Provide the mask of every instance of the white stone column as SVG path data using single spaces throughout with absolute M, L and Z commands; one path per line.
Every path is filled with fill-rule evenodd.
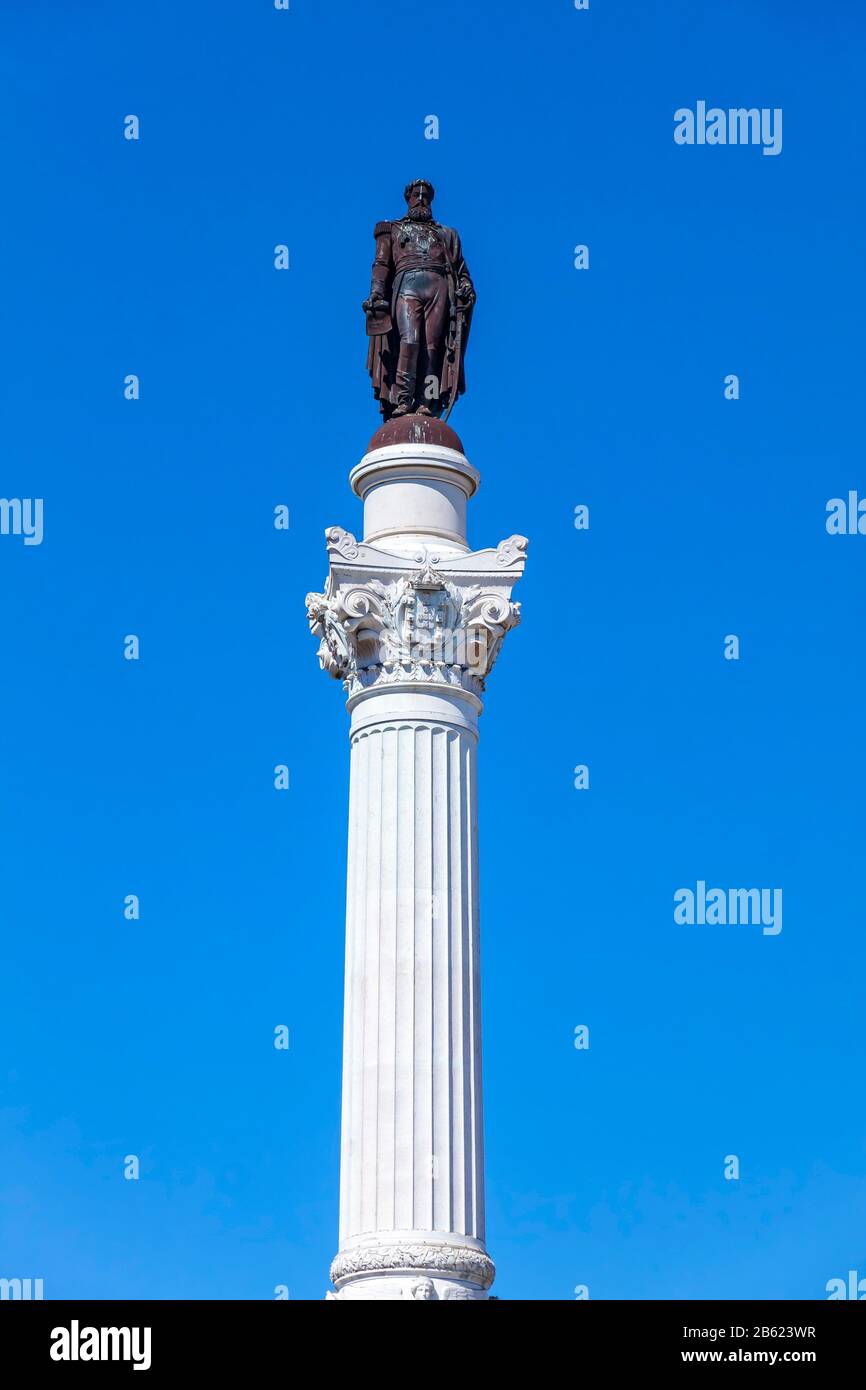
M 485 1249 L 477 832 L 477 723 L 484 684 L 505 633 L 520 617 L 509 595 L 524 566 L 525 540 L 516 536 L 493 550 L 470 553 L 465 538 L 465 504 L 478 482 L 453 433 L 435 421 L 438 443 L 410 440 L 379 444 L 352 473 L 353 486 L 365 500 L 365 542 L 335 527 L 326 532 L 331 562 L 325 593 L 307 596 L 311 627 L 320 639 L 319 660 L 347 688 L 351 745 L 339 1252 L 330 1271 L 340 1299 L 486 1298 L 495 1271 Z

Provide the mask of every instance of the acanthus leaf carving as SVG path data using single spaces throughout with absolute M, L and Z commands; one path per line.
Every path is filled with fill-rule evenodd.
M 353 1276 L 394 1271 L 430 1272 L 434 1275 L 444 1275 L 468 1280 L 486 1289 L 494 1282 L 495 1267 L 490 1257 L 484 1251 L 462 1245 L 405 1243 L 389 1245 L 371 1245 L 338 1254 L 331 1265 L 330 1276 L 335 1286 Z

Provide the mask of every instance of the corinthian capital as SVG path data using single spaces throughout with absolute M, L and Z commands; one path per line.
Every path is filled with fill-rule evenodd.
M 307 612 L 312 634 L 318 638 L 320 667 L 342 682 L 349 695 L 371 687 L 396 683 L 442 684 L 481 694 L 505 636 L 520 621 L 520 605 L 511 601 L 511 592 L 524 567 L 526 543 L 522 537 L 513 537 L 496 548 L 443 560 L 433 551 L 419 551 L 416 568 L 409 568 L 406 558 L 359 542 L 336 526 L 326 532 L 331 566 L 324 591 L 307 595 Z

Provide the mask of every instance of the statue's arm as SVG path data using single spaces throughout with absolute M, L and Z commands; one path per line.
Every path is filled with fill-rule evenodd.
M 393 268 L 393 262 L 391 242 L 391 222 L 384 221 L 376 224 L 374 231 L 375 241 L 375 254 L 372 268 L 370 297 L 363 305 L 366 313 L 375 304 L 387 304 L 389 285 Z
M 458 297 L 463 304 L 468 305 L 474 304 L 476 297 L 474 287 L 463 252 L 459 234 L 453 230 L 452 257 L 455 273 L 456 285 Z

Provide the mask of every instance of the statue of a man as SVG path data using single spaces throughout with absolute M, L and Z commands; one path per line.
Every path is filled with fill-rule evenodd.
M 408 212 L 398 220 L 377 222 L 374 231 L 376 247 L 370 296 L 363 304 L 370 339 L 367 366 L 384 418 L 415 413 L 431 416 L 447 415 L 459 395 L 465 390 L 464 361 L 475 294 L 457 231 L 434 221 L 431 208 L 435 190 L 427 180 L 415 180 L 403 190 Z

